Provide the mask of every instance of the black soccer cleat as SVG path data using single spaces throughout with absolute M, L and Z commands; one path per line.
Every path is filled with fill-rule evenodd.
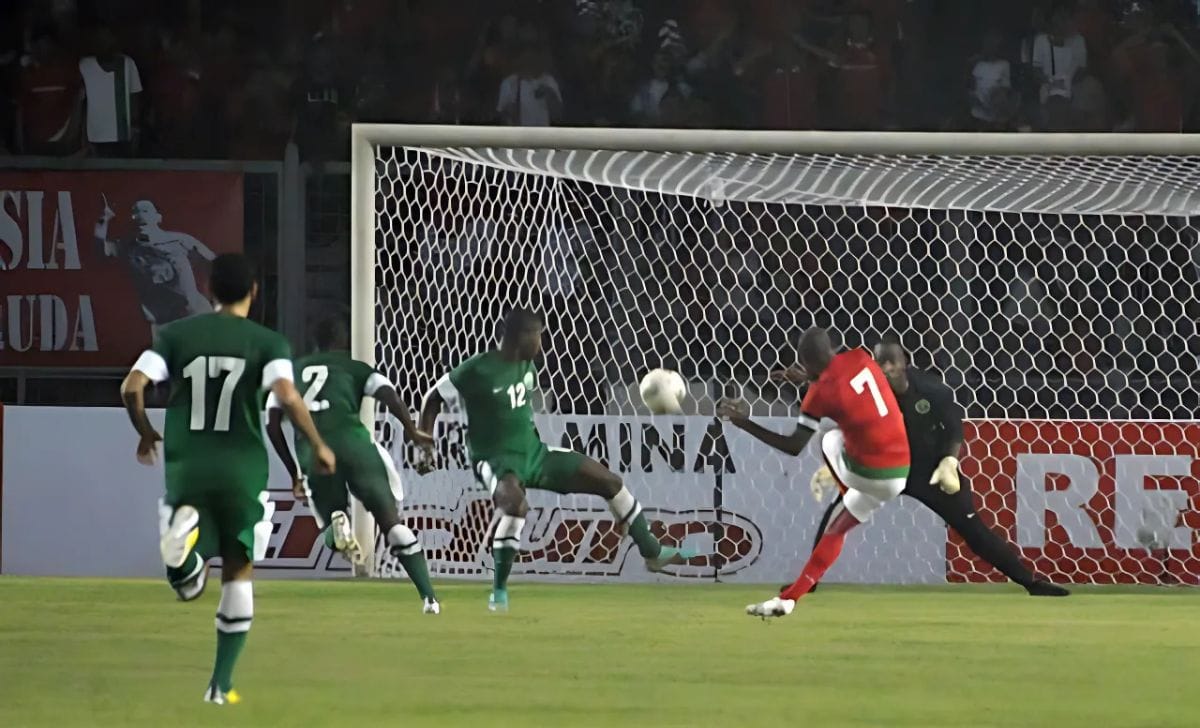
M 1064 587 L 1056 585 L 1045 580 L 1038 580 L 1026 587 L 1028 595 L 1038 597 L 1065 597 L 1070 595 L 1070 591 Z

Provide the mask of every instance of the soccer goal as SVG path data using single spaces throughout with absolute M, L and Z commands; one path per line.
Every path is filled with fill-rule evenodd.
M 808 486 L 816 458 L 785 459 L 712 419 L 714 399 L 740 395 L 769 426 L 784 431 L 795 423 L 798 388 L 769 376 L 794 361 L 793 336 L 810 325 L 827 326 L 845 346 L 871 346 L 886 334 L 898 334 L 914 365 L 935 371 L 953 388 L 968 417 L 962 467 L 984 517 L 1012 541 L 1039 572 L 1062 583 L 1200 583 L 1200 484 L 1196 481 L 1200 294 L 1200 139 L 1191 136 L 922 134 L 498 128 L 356 125 L 353 134 L 353 325 L 355 354 L 388 373 L 413 408 L 437 378 L 466 357 L 496 345 L 499 319 L 513 305 L 534 306 L 547 318 L 538 428 L 549 444 L 583 450 L 622 475 L 663 537 L 697 547 L 706 555 L 672 573 L 675 578 L 781 583 L 793 577 L 809 552 L 824 505 L 813 502 Z M 468 470 L 462 421 L 451 415 L 440 422 L 437 471 L 419 476 L 390 422 L 374 422 L 406 476 L 405 514 L 420 531 L 435 575 L 482 578 L 489 570 L 490 503 Z M 885 583 L 992 581 L 1002 578 L 917 503 L 900 498 L 854 534 L 828 580 Z M 533 493 L 516 574 L 556 579 L 652 580 L 615 534 L 603 502 Z M 683 416 L 653 417 L 642 409 L 635 384 L 646 369 L 675 368 L 689 381 L 690 396 Z M 397 568 L 380 551 L 372 570 L 386 575 Z M 362 537 L 374 527 L 359 514 Z

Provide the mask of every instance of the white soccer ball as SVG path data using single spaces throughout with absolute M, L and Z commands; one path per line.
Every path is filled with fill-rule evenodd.
M 641 380 L 639 389 L 643 401 L 648 409 L 655 414 L 677 414 L 681 412 L 681 403 L 686 396 L 686 385 L 684 379 L 675 371 L 659 368 L 648 372 Z

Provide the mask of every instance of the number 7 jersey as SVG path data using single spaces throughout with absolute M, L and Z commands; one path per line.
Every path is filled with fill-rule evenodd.
M 844 448 L 848 466 L 868 477 L 883 477 L 893 468 L 907 468 L 911 461 L 903 417 L 897 401 L 881 369 L 866 350 L 856 349 L 837 354 L 815 382 L 810 385 L 801 405 L 800 425 L 816 431 L 820 418 L 827 417 L 836 421 L 844 436 Z
M 529 361 L 505 361 L 495 350 L 470 357 L 438 382 L 438 391 L 446 402 L 460 402 L 467 415 L 468 423 L 467 437 L 471 461 L 476 462 L 501 455 L 532 453 L 543 446 L 534 424 L 531 400 L 537 378 L 534 364 Z

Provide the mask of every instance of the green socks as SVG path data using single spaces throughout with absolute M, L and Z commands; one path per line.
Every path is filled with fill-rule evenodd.
M 253 589 L 250 581 L 233 581 L 222 584 L 222 594 L 216 617 L 217 641 L 216 657 L 211 682 L 224 693 L 232 689 L 234 668 L 244 646 L 253 616 Z

